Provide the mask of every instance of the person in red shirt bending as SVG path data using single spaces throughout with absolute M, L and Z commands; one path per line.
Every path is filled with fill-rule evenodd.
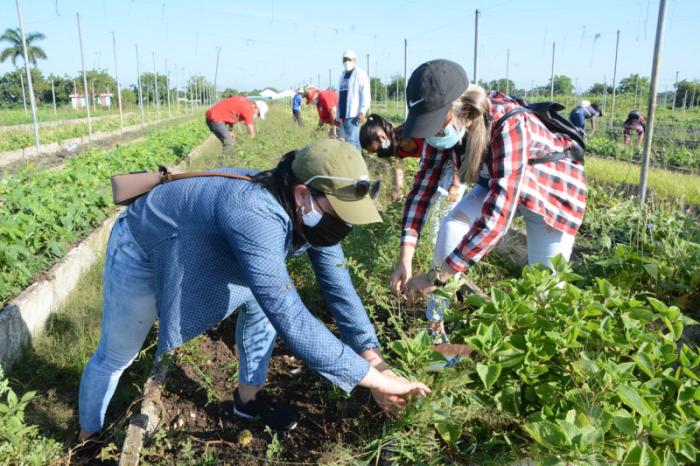
M 235 96 L 221 100 L 206 111 L 206 123 L 210 130 L 222 143 L 222 155 L 225 156 L 232 153 L 235 142 L 235 134 L 231 131 L 234 124 L 238 122 L 243 122 L 246 126 L 250 138 L 255 137 L 254 119 L 259 118 L 264 119 L 268 109 L 267 104 L 261 100 L 254 103 L 246 97 L 242 96 Z
M 319 117 L 318 130 L 325 124 L 329 124 L 331 128 L 328 135 L 333 138 L 337 138 L 337 128 L 335 124 L 337 115 L 338 99 L 338 93 L 331 89 L 324 90 L 319 92 L 316 88 L 307 87 L 306 92 L 307 104 L 315 101 L 318 115 Z

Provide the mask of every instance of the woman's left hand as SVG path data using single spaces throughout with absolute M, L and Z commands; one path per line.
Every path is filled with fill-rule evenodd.
M 410 304 L 416 301 L 421 297 L 425 296 L 435 291 L 437 288 L 428 278 L 428 274 L 424 273 L 424 274 L 415 275 L 408 281 L 404 287 L 403 292 Z
M 460 186 L 458 185 L 451 185 L 448 190 L 447 202 L 451 203 L 455 202 L 459 200 L 459 196 Z

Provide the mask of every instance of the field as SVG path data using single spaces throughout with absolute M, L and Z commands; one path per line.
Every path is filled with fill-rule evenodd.
M 691 320 L 700 318 L 700 231 L 697 207 L 700 195 L 691 177 L 681 190 L 685 198 L 664 189 L 674 181 L 651 179 L 652 202 L 640 209 L 626 184 L 637 182 L 624 162 L 592 159 L 587 163 L 590 193 L 587 213 L 571 263 L 558 262 L 556 275 L 542 268 L 518 268 L 505 254 L 493 254 L 466 275 L 490 295 L 490 303 L 473 295 L 462 301 L 455 296 L 458 283 L 447 288 L 454 301 L 446 316 L 453 341 L 469 343 L 475 350 L 474 358 L 437 374 L 426 370 L 436 359 L 425 330 L 422 302 L 413 307 L 389 294 L 387 284 L 397 256 L 402 204 L 390 201 L 388 191 L 381 196 L 384 223 L 354 229 L 344 246 L 354 283 L 372 319 L 389 363 L 408 378 L 424 381 L 434 391 L 430 397 L 415 400 L 398 419 L 386 419 L 363 388 L 346 395 L 303 366 L 280 342 L 275 351 L 267 383 L 274 394 L 286 397 L 303 416 L 297 429 L 286 436 L 233 418 L 230 406 L 238 362 L 234 355 L 235 315 L 169 355 L 163 421 L 142 453 L 145 464 L 356 464 L 512 464 L 530 457 L 547 465 L 590 464 L 696 464 L 700 459 L 700 363 L 698 326 Z M 113 210 L 107 181 L 109 174 L 176 163 L 208 133 L 202 122 L 183 124 L 153 135 L 139 146 L 82 154 L 54 175 L 31 170 L 4 177 L 0 186 L 0 246 L 1 302 L 13 296 Z M 6 380 L 0 377 L 0 441 L 0 456 L 30 464 L 63 464 L 76 461 L 77 391 L 80 374 L 99 337 L 101 306 L 101 265 L 96 265 Z M 287 108 L 273 107 L 252 141 L 241 132 L 234 160 L 222 160 L 218 152 L 196 161 L 191 170 L 222 166 L 271 167 L 289 150 L 325 136 L 325 130 L 315 131 L 315 111 L 304 108 L 305 128 L 297 129 Z M 155 330 L 133 366 L 124 374 L 109 410 L 102 445 L 93 454 L 105 465 L 118 461 L 126 426 L 154 358 Z M 302 298 L 316 316 L 333 327 L 307 260 L 299 257 L 288 264 Z M 391 166 L 367 157 L 372 172 L 390 186 Z M 428 270 L 431 246 L 422 241 L 413 269 Z M 688 113 L 684 133 L 692 137 L 696 121 Z M 392 104 L 378 110 L 399 116 L 403 109 Z M 408 183 L 416 166 L 408 162 Z
M 85 114 L 81 113 L 79 117 L 62 119 L 57 125 L 46 126 L 42 128 L 40 119 L 40 143 L 45 144 L 53 142 L 59 142 L 74 138 L 87 137 L 89 132 Z M 0 131 L 0 152 L 13 151 L 19 149 L 33 147 L 35 143 L 33 129 L 29 128 L 13 128 Z M 97 114 L 100 118 L 92 122 L 92 132 L 112 132 L 120 129 L 120 118 L 118 112 L 103 112 Z M 144 122 L 151 123 L 168 117 L 167 109 L 161 109 L 160 117 L 155 110 L 149 109 L 144 113 Z M 124 114 L 124 127 L 137 125 L 141 123 L 140 113 L 136 110 Z M 185 114 L 191 110 L 189 108 L 181 110 L 181 114 Z M 173 117 L 180 114 L 173 112 Z

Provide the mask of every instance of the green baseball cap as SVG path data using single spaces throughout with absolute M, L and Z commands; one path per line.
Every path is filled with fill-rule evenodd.
M 352 145 L 336 139 L 324 139 L 295 151 L 295 157 L 292 163 L 292 170 L 298 181 L 323 192 L 338 216 L 344 221 L 353 225 L 374 223 L 382 221 L 373 199 L 379 188 L 379 181 L 370 180 L 367 167 L 362 157 Z

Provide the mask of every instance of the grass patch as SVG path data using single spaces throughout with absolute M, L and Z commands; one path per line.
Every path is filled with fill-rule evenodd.
M 648 188 L 660 196 L 682 200 L 693 205 L 700 205 L 700 176 L 674 172 L 657 168 L 649 168 Z M 589 157 L 586 161 L 586 174 L 589 180 L 600 181 L 607 184 L 622 185 L 639 185 L 641 167 L 627 162 Z

